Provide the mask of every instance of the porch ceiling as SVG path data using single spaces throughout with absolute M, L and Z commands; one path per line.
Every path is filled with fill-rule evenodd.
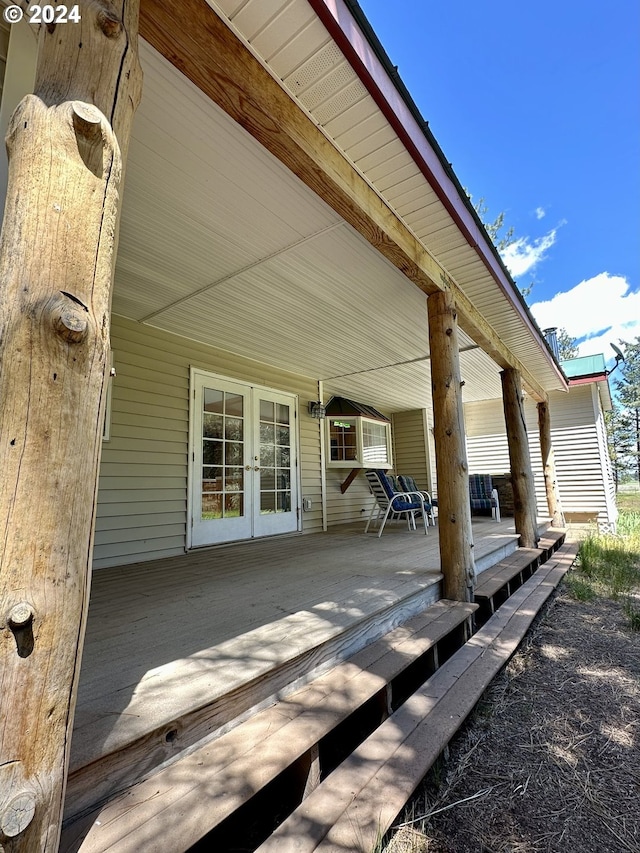
M 326 391 L 366 401 L 388 411 L 431 405 L 426 297 L 319 198 L 144 42 L 141 51 L 145 74 L 144 96 L 135 121 L 128 162 L 113 304 L 113 312 L 269 364 L 325 381 Z M 465 335 L 461 334 L 464 393 L 466 401 L 500 396 L 499 367 Z

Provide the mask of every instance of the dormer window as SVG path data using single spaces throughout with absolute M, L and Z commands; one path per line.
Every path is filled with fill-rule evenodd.
M 326 419 L 329 451 L 327 463 L 330 467 L 361 468 L 392 468 L 391 443 L 391 425 L 387 418 L 372 407 L 342 398 L 334 397 L 328 403 L 326 409 Z

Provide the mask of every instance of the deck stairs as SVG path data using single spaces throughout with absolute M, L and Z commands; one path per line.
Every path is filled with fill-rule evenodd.
M 523 638 L 533 619 L 575 559 L 577 546 L 564 543 L 564 531 L 547 531 L 536 549 L 520 549 L 480 575 L 476 603 L 437 601 L 307 684 L 260 711 L 226 733 L 191 750 L 146 779 L 64 827 L 60 853 L 123 853 L 158 850 L 168 853 L 245 850 L 273 853 L 373 851 L 417 786 Z

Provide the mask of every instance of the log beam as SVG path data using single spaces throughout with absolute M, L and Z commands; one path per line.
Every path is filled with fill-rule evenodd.
M 0 472 L 0 691 L 3 723 L 0 727 L 0 849 L 8 853 L 57 852 L 87 607 L 99 460 L 102 435 L 105 373 L 108 367 L 110 302 L 121 176 L 133 114 L 140 96 L 141 76 L 137 53 L 138 0 L 88 0 L 78 3 L 82 21 L 42 27 L 34 92 L 19 103 L 8 128 L 9 177 L 0 250 Z
M 441 569 L 444 575 L 444 597 L 451 600 L 472 601 L 475 578 L 471 517 L 459 356 L 457 312 L 452 295 L 446 291 L 431 295 L 427 300 L 434 418 L 434 430 L 438 492 L 438 522 Z
M 521 378 L 517 370 L 509 369 L 501 373 L 503 400 L 513 490 L 515 527 L 520 539 L 520 547 L 535 548 L 538 540 L 536 504 L 533 474 L 531 464 L 525 417 L 523 399 Z
M 545 488 L 548 510 L 554 527 L 565 527 L 565 521 L 558 488 L 553 445 L 551 435 L 551 420 L 548 402 L 538 402 L 537 407 L 540 442 Z
M 148 42 L 308 186 L 425 294 L 448 290 L 455 299 L 460 327 L 503 368 L 515 367 L 522 375 L 526 388 L 536 400 L 545 400 L 546 392 L 524 365 L 518 360 L 451 277 L 339 150 L 330 141 L 204 0 L 180 0 L 180 25 L 176 26 L 176 6 L 161 0 L 141 0 L 140 33 Z

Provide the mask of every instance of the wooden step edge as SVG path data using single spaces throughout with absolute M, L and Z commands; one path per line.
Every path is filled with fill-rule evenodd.
M 520 549 L 510 556 L 479 573 L 478 578 L 479 582 L 485 578 L 489 578 L 498 573 L 512 568 L 516 570 L 524 568 L 536 561 L 539 561 L 544 553 L 544 549 L 538 548 L 533 549 Z
M 386 721 L 331 775 L 301 805 L 255 853 L 310 853 L 315 850 L 370 851 L 380 836 L 384 834 L 415 786 L 422 779 L 437 756 L 455 733 L 495 675 L 513 653 L 542 605 L 555 588 L 568 567 L 552 566 L 529 579 L 510 599 L 510 607 L 505 606 L 461 649 L 457 652 L 391 717 Z M 418 753 L 410 748 L 417 728 L 421 731 L 423 753 L 411 780 L 411 789 L 400 804 L 392 800 L 392 788 L 386 780 L 380 787 L 381 798 L 375 798 L 370 814 L 375 814 L 375 821 L 362 821 L 364 792 L 370 787 L 386 765 L 393 766 L 392 757 L 401 763 L 399 778 L 407 779 L 405 761 L 408 753 Z M 440 735 L 435 739 L 432 732 L 422 739 L 422 734 L 432 725 L 436 714 L 443 716 Z M 505 628 L 514 619 L 517 630 L 510 643 L 504 643 Z M 338 825 L 348 830 L 349 842 L 339 837 L 343 832 Z M 478 682 L 472 692 L 468 687 L 471 680 Z M 398 785 L 404 796 L 408 789 Z M 478 680 L 477 671 L 484 672 Z
M 538 559 L 533 559 L 532 561 L 515 566 L 504 567 L 500 572 L 496 572 L 486 579 L 481 576 L 477 585 L 474 590 L 474 596 L 476 600 L 484 600 L 492 598 L 494 596 L 522 573 L 530 569 L 534 572 L 538 567 Z
M 309 675 L 327 670 L 355 650 L 380 637 L 382 631 L 389 631 L 432 603 L 437 594 L 442 575 L 428 574 L 419 581 L 425 585 L 418 589 L 410 579 L 405 588 L 393 594 L 393 601 L 364 615 L 360 621 L 345 628 L 338 625 L 331 637 L 318 643 L 310 642 L 307 649 L 296 656 L 271 663 L 260 673 L 236 685 L 228 693 L 206 696 L 206 683 L 194 703 L 159 722 L 152 730 L 130 734 L 126 732 L 117 735 L 112 732 L 107 742 L 102 739 L 95 739 L 96 748 L 79 763 L 75 763 L 73 749 L 66 791 L 64 815 L 65 826 L 156 771 L 208 738 L 218 737 L 238 725 L 257 710 L 271 705 L 277 698 L 309 681 Z
M 334 727 L 377 693 L 390 681 L 467 619 L 477 608 L 477 604 L 441 600 L 390 633 L 275 705 L 263 710 L 225 735 L 194 750 L 118 795 L 106 804 L 65 826 L 60 851 L 64 853 L 80 850 L 84 853 L 112 850 L 122 853 L 144 849 L 158 830 L 151 822 L 159 822 L 166 811 L 168 820 L 162 828 L 163 850 L 185 849 L 171 846 L 171 835 L 177 835 L 181 846 L 189 836 L 193 844 L 283 770 L 302 756 Z M 256 759 L 251 750 L 266 746 L 270 753 L 270 761 Z M 206 809 L 206 827 L 198 818 L 206 798 L 212 799 Z M 322 717 L 315 722 L 306 720 L 320 707 Z M 366 657 L 368 668 L 362 668 Z
M 563 568 L 555 567 L 548 574 L 546 583 L 539 584 L 525 600 L 526 612 L 520 606 L 499 636 L 488 644 L 484 653 L 475 660 L 438 705 L 434 713 L 411 733 L 390 761 L 386 762 L 351 802 L 316 849 L 320 853 L 341 853 L 345 850 L 356 851 L 370 851 L 386 832 L 447 743 L 451 740 L 492 681 L 520 644 L 535 617 L 564 574 Z

